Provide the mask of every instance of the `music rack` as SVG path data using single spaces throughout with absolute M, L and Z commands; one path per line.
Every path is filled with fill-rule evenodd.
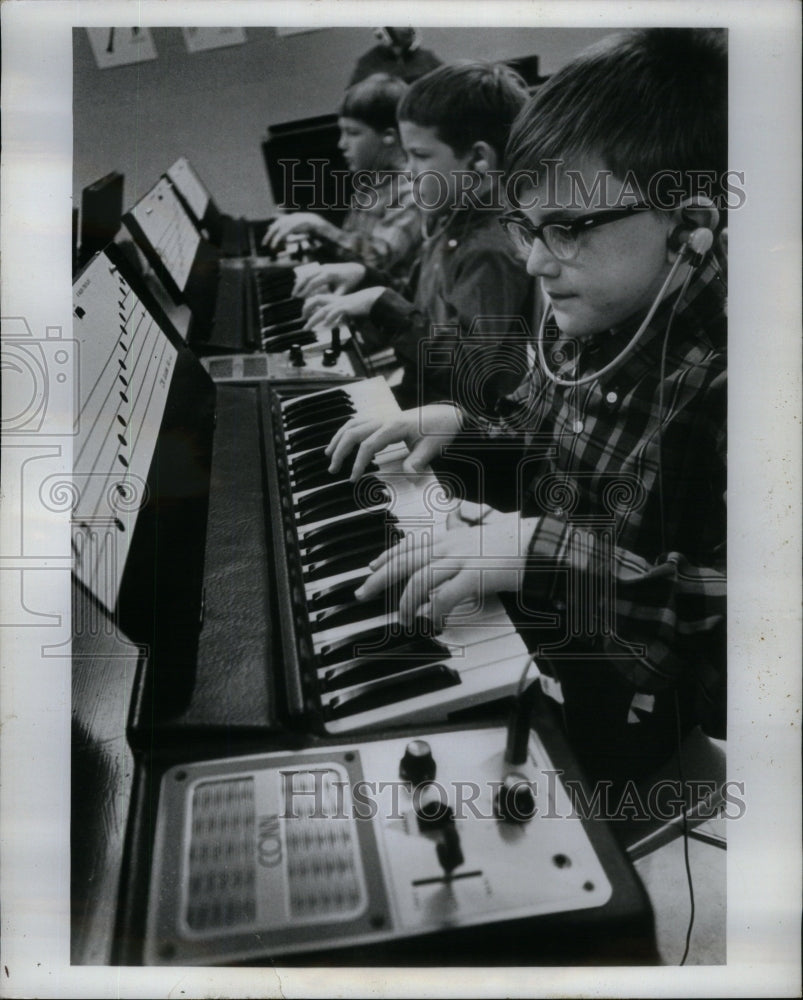
M 147 488 L 147 481 L 164 415 L 178 352 L 111 258 L 100 253 L 82 274 L 74 292 L 73 333 L 78 344 L 80 399 L 77 440 L 73 458 L 73 485 L 77 495 L 73 511 L 72 541 L 75 575 L 110 612 L 117 604 L 125 567 Z
M 215 387 L 195 356 L 183 343 L 121 251 L 111 245 L 89 263 L 73 282 L 74 327 L 80 350 L 80 402 L 74 478 L 73 537 L 74 577 L 89 601 L 112 614 L 116 625 L 134 643 L 146 647 L 153 670 L 169 670 L 175 684 L 163 688 L 166 705 L 194 677 L 203 593 L 204 553 L 198 542 L 207 531 L 208 487 L 215 417 Z
M 251 220 L 236 218 L 221 212 L 210 192 L 188 159 L 182 155 L 166 170 L 166 175 L 196 226 L 223 255 L 229 257 L 260 256 L 271 256 L 270 252 L 262 246 L 262 240 L 271 219 Z

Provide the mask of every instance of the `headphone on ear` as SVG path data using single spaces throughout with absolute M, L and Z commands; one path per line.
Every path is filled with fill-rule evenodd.
M 377 40 L 387 47 L 397 46 L 407 52 L 415 51 L 419 47 L 420 43 L 417 30 L 413 28 L 410 29 L 412 33 L 409 44 L 404 44 L 400 42 L 396 33 L 396 29 L 391 27 L 378 27 L 374 29 L 374 35 Z
M 669 249 L 685 256 L 694 267 L 699 266 L 714 243 L 714 234 L 719 223 L 719 213 L 712 200 L 704 196 L 687 199 L 681 203 L 680 208 L 682 222 L 675 227 L 669 235 L 667 242 Z

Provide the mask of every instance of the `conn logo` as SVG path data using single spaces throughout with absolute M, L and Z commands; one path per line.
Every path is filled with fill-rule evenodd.
M 283 855 L 283 845 L 278 815 L 268 815 L 259 818 L 257 842 L 257 860 L 262 867 L 271 868 L 275 867 L 281 863 Z

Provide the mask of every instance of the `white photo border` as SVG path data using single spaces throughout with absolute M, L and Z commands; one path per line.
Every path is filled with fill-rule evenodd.
M 721 967 L 599 969 L 430 969 L 424 970 L 172 969 L 69 966 L 70 657 L 39 658 L 41 627 L 6 625 L 0 631 L 2 732 L 0 810 L 2 816 L 0 994 L 11 997 L 270 996 L 798 996 L 800 988 L 800 584 L 801 382 L 800 17 L 794 0 L 689 3 L 684 0 L 587 2 L 367 2 L 264 3 L 259 0 L 142 0 L 8 0 L 3 5 L 2 317 L 24 317 L 35 333 L 60 326 L 68 338 L 71 320 L 70 213 L 72 190 L 72 27 L 220 25 L 302 27 L 374 25 L 378 20 L 432 26 L 604 27 L 702 25 L 729 28 L 731 169 L 745 170 L 746 205 L 729 220 L 730 319 L 729 514 L 729 778 L 745 781 L 746 815 L 728 829 L 728 964 Z M 0 565 L 0 608 L 12 613 L 25 568 L 17 548 L 21 512 L 16 509 L 13 452 L 4 454 Z M 61 616 L 58 634 L 69 633 L 68 521 L 27 529 L 50 532 L 47 553 L 53 571 L 36 573 L 37 604 Z M 69 473 L 72 441 L 66 435 L 55 459 Z

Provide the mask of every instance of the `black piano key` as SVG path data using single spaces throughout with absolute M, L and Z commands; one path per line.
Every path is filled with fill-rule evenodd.
M 297 413 L 304 409 L 308 409 L 314 412 L 316 408 L 325 402 L 334 399 L 348 400 L 351 403 L 351 398 L 347 392 L 341 388 L 336 388 L 323 392 L 300 396 L 296 399 L 286 402 L 283 407 L 284 414 Z
M 423 666 L 441 662 L 451 657 L 448 649 L 425 648 L 418 650 L 412 649 L 403 656 L 389 657 L 362 657 L 326 670 L 321 683 L 321 689 L 325 692 L 330 692 L 396 675 L 402 675 Z
M 313 343 L 317 340 L 317 336 L 306 325 L 305 321 L 300 318 L 296 318 L 286 321 L 260 324 L 260 333 L 263 339 L 282 340 L 295 338 L 294 342 L 303 342 Z
M 333 480 L 334 474 L 328 472 L 331 458 L 324 453 L 324 448 L 319 447 L 302 454 L 288 455 L 291 473 L 296 484 L 296 492 L 314 487 L 312 483 L 307 486 L 307 481 L 312 478 L 320 479 L 320 484 Z
M 380 679 L 364 684 L 345 694 L 335 696 L 324 710 L 325 717 L 332 720 L 393 704 L 411 698 L 435 692 L 461 683 L 458 672 L 441 663 L 433 666 L 424 666 L 400 675 Z
M 360 602 L 355 599 L 329 608 L 325 610 L 310 613 L 310 622 L 314 633 L 350 624 L 356 624 L 382 614 L 389 614 L 395 609 L 386 592 L 373 600 Z
M 309 470 L 301 475 L 294 478 L 295 493 L 303 492 L 333 485 L 341 481 L 343 477 L 343 471 L 342 469 L 336 473 L 329 473 L 327 465 L 322 468 Z M 377 471 L 375 465 L 371 471 Z M 346 470 L 348 474 L 351 470 Z
M 350 418 L 348 414 L 340 413 L 325 413 L 319 420 L 312 424 L 290 430 L 285 434 L 286 448 L 291 457 L 296 452 L 309 450 L 313 447 L 319 447 L 319 445 L 311 445 L 307 443 L 310 437 L 314 437 L 316 432 L 326 429 L 333 432 Z
M 355 407 L 348 401 L 336 401 L 323 404 L 312 412 L 302 411 L 298 414 L 284 415 L 283 423 L 286 430 L 309 426 L 324 418 L 324 415 L 330 416 L 346 414 L 351 417 L 357 412 Z
M 322 468 L 327 468 L 332 459 L 326 455 L 324 446 L 320 446 L 313 449 L 310 449 L 308 453 L 303 455 L 292 455 L 288 456 L 293 473 L 302 471 L 308 468 L 315 470 Z
M 426 638 L 418 632 L 402 628 L 394 618 L 389 616 L 387 621 L 364 629 L 324 644 L 318 651 L 318 659 L 320 667 L 331 666 L 363 656 L 375 658 L 403 657 L 408 647 L 414 650 L 419 641 Z M 447 649 L 439 658 L 443 659 L 448 653 Z
M 298 542 L 307 553 L 318 547 L 343 542 L 349 544 L 362 537 L 396 539 L 390 530 L 398 523 L 396 517 L 381 508 L 375 509 L 363 510 L 310 530 Z
M 298 518 L 301 524 L 307 524 L 333 517 L 341 517 L 358 510 L 370 509 L 356 502 L 352 483 L 346 483 L 352 488 L 347 491 L 338 491 L 329 496 L 312 495 L 318 497 L 315 503 L 306 504 L 302 503 L 303 498 L 297 502 Z M 392 499 L 390 493 L 382 488 L 378 488 L 371 493 L 371 502 L 374 507 L 389 505 Z
M 260 324 L 260 334 L 264 339 L 289 340 L 294 337 L 297 342 L 304 340 L 311 343 L 318 339 L 311 329 L 307 328 L 305 321 L 299 317 L 285 321 Z
M 355 601 L 354 593 L 370 575 L 370 570 L 366 569 L 364 573 L 347 581 L 336 583 L 313 592 L 307 603 L 309 612 L 311 613 L 331 607 Z
M 344 550 L 329 550 L 304 566 L 303 571 L 304 579 L 309 582 L 364 568 L 375 558 L 383 552 L 385 547 L 383 540 L 375 539 L 359 546 L 352 545 Z
M 252 272 L 258 296 L 261 301 L 270 301 L 289 297 L 295 284 L 295 274 L 292 268 L 283 268 L 281 273 L 276 270 L 272 272 L 264 269 L 256 269 Z
M 351 470 L 348 466 L 342 467 L 335 472 L 329 472 L 331 457 L 325 454 L 325 447 L 317 447 L 306 452 L 288 456 L 291 472 L 296 483 L 296 492 L 317 487 L 326 484 L 331 484 L 351 474 Z M 365 472 L 379 472 L 379 466 L 372 461 L 366 468 Z M 308 483 L 309 478 L 314 478 L 319 481 L 313 483 Z
M 367 568 L 369 562 L 375 557 L 373 553 L 378 554 L 381 549 L 374 550 L 364 551 L 344 555 L 334 556 L 311 564 L 305 567 L 303 573 L 305 581 L 312 582 L 355 570 Z
M 263 323 L 275 323 L 300 317 L 303 309 L 304 299 L 295 297 L 288 297 L 260 304 L 260 312 Z
M 357 484 L 350 481 L 349 477 L 341 473 L 341 478 L 307 492 L 298 498 L 296 502 L 299 511 L 310 509 L 315 507 L 330 497 L 343 496 L 354 498 Z M 385 488 L 382 481 L 373 476 L 364 475 L 358 482 L 366 484 L 359 489 Z
M 364 542 L 356 542 L 344 550 L 327 549 L 323 555 L 319 554 L 315 561 L 307 563 L 303 569 L 303 575 L 306 582 L 310 582 L 356 570 L 367 568 L 368 564 L 403 535 L 397 529 L 392 529 L 389 537 L 377 535 Z
M 322 444 L 327 445 L 338 429 L 349 419 L 349 415 L 341 415 L 328 418 L 315 425 L 295 430 L 286 436 L 286 445 L 289 455 L 301 451 L 305 451 Z
M 262 337 L 260 341 L 261 349 L 266 353 L 270 354 L 283 353 L 290 350 L 290 348 L 297 344 L 303 346 L 315 343 L 317 339 L 316 335 L 310 331 L 294 331 L 289 333 L 278 336 L 272 336 Z
M 400 532 L 392 523 L 377 519 L 361 520 L 373 514 L 382 515 L 387 512 L 381 507 L 376 510 L 362 511 L 360 520 L 352 520 L 351 515 L 347 514 L 312 529 L 307 535 L 316 535 L 312 543 L 305 538 L 301 543 L 303 563 L 312 563 L 341 554 L 346 555 L 352 551 L 366 552 L 376 550 L 378 554 L 385 547 L 395 544 L 401 536 Z M 341 528 L 342 523 L 347 523 L 351 526 L 346 531 Z M 317 532 L 325 529 L 326 533 L 320 536 Z

